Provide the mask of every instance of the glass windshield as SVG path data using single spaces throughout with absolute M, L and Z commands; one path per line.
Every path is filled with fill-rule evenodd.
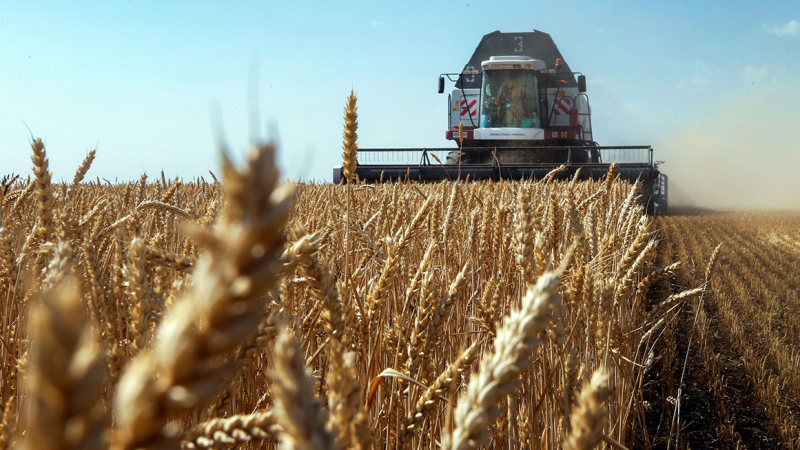
M 538 88 L 536 75 L 533 70 L 484 70 L 483 77 L 481 127 L 486 128 L 541 128 L 539 109 Z

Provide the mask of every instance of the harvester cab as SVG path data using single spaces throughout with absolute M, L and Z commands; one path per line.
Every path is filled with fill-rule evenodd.
M 586 77 L 581 73 L 572 71 L 549 34 L 534 30 L 522 33 L 502 33 L 498 31 L 485 35 L 461 72 L 441 74 L 438 81 L 438 93 L 444 93 L 448 80 L 455 85 L 448 97 L 448 125 L 445 138 L 455 144 L 449 148 L 387 148 L 359 149 L 355 174 L 360 180 L 371 181 L 412 180 L 416 181 L 461 180 L 539 179 L 560 166 L 565 166 L 554 178 L 565 179 L 577 175 L 581 179 L 603 179 L 613 163 L 617 163 L 620 178 L 641 185 L 640 200 L 651 214 L 666 214 L 668 198 L 666 175 L 660 173 L 651 146 L 600 146 L 594 140 Z M 333 181 L 338 184 L 342 178 L 341 167 L 335 167 Z
M 448 99 L 449 109 L 448 129 L 445 138 L 459 142 L 460 147 L 483 147 L 488 151 L 464 153 L 454 152 L 450 157 L 451 162 L 473 163 L 490 162 L 495 158 L 501 163 L 536 163 L 563 162 L 563 149 L 545 149 L 541 147 L 574 147 L 569 163 L 599 163 L 599 152 L 579 149 L 598 145 L 592 141 L 591 114 L 588 97 L 585 93 L 585 77 L 581 74 L 575 84 L 574 73 L 564 71 L 563 59 L 557 58 L 553 68 L 549 69 L 544 61 L 526 56 L 492 56 L 486 61 L 482 61 L 479 73 L 469 68 L 460 74 L 444 74 L 440 76 L 440 87 L 446 78 L 457 83 Z M 509 147 L 539 147 L 541 151 L 523 152 L 505 149 Z M 478 88 L 465 88 L 475 77 L 479 78 Z

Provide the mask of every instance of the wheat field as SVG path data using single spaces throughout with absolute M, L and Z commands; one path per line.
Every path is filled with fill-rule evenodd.
M 113 185 L 85 179 L 95 153 L 91 152 L 70 183 L 53 183 L 44 145 L 34 140 L 32 177 L 5 177 L 0 188 L 0 287 L 4 301 L 0 335 L 2 414 L 0 448 L 230 448 L 241 444 L 256 448 L 519 448 L 566 449 L 654 447 L 671 438 L 672 430 L 648 431 L 643 386 L 654 361 L 662 355 L 660 339 L 677 308 L 703 294 L 702 279 L 679 291 L 669 284 L 681 264 L 658 256 L 659 236 L 636 200 L 637 187 L 614 179 L 614 171 L 603 181 L 556 181 L 549 177 L 536 182 L 329 184 L 280 183 L 272 145 L 254 146 L 242 168 L 224 160 L 220 179 L 183 181 L 143 176 L 138 182 Z
M 702 303 L 719 251 L 712 251 L 704 273 L 682 289 L 673 282 L 684 272 L 637 200 L 639 186 L 617 181 L 615 165 L 601 181 L 554 180 L 557 169 L 539 181 L 423 184 L 399 182 L 369 185 L 357 181 L 357 118 L 354 94 L 345 107 L 343 184 L 281 183 L 272 144 L 253 145 L 243 166 L 235 167 L 224 154 L 221 176 L 189 181 L 143 176 L 135 183 L 113 184 L 85 178 L 97 152 L 90 152 L 69 183 L 54 183 L 42 140 L 32 141 L 32 176 L 5 176 L 0 186 L 0 290 L 3 296 L 0 448 L 164 448 L 399 449 L 539 448 L 543 449 L 652 448 L 682 444 L 680 414 L 664 427 L 652 425 L 651 380 L 674 369 L 676 324 L 685 305 Z

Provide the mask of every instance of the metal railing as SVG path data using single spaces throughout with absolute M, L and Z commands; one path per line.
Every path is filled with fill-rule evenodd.
M 424 166 L 433 165 L 439 165 L 434 156 L 443 164 L 447 164 L 447 157 L 449 153 L 458 149 L 448 148 L 394 148 L 392 149 L 358 149 L 357 160 L 359 165 L 420 165 Z
M 550 151 L 559 154 L 563 151 L 563 156 L 559 156 L 561 162 L 568 164 L 608 164 L 616 162 L 621 165 L 653 165 L 653 149 L 649 146 L 623 146 L 601 147 L 565 146 L 548 146 L 544 147 L 466 147 L 461 149 L 466 160 L 471 152 L 493 152 L 497 154 L 512 155 L 518 152 Z M 358 149 L 358 165 L 369 166 L 402 166 L 417 165 L 422 167 L 429 166 L 448 165 L 447 158 L 451 152 L 457 152 L 458 148 L 406 148 L 376 149 Z M 596 151 L 599 155 L 599 162 L 579 162 L 575 155 L 579 152 L 587 152 Z M 499 164 L 504 164 L 500 159 Z
M 649 146 L 630 146 L 626 147 L 596 147 L 600 152 L 601 158 L 601 162 L 609 164 L 615 162 L 622 164 L 639 164 L 646 163 L 652 166 L 653 162 L 653 149 Z

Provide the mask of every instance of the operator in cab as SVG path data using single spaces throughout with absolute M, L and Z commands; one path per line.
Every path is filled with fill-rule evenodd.
M 505 79 L 503 84 L 497 92 L 497 96 L 494 100 L 497 111 L 497 118 L 499 120 L 496 126 L 514 128 L 523 128 L 540 127 L 540 121 L 535 103 L 530 105 L 532 99 L 536 98 L 535 94 L 530 96 L 525 85 L 531 84 L 534 90 L 536 88 L 534 83 L 526 83 L 526 77 L 511 73 Z

